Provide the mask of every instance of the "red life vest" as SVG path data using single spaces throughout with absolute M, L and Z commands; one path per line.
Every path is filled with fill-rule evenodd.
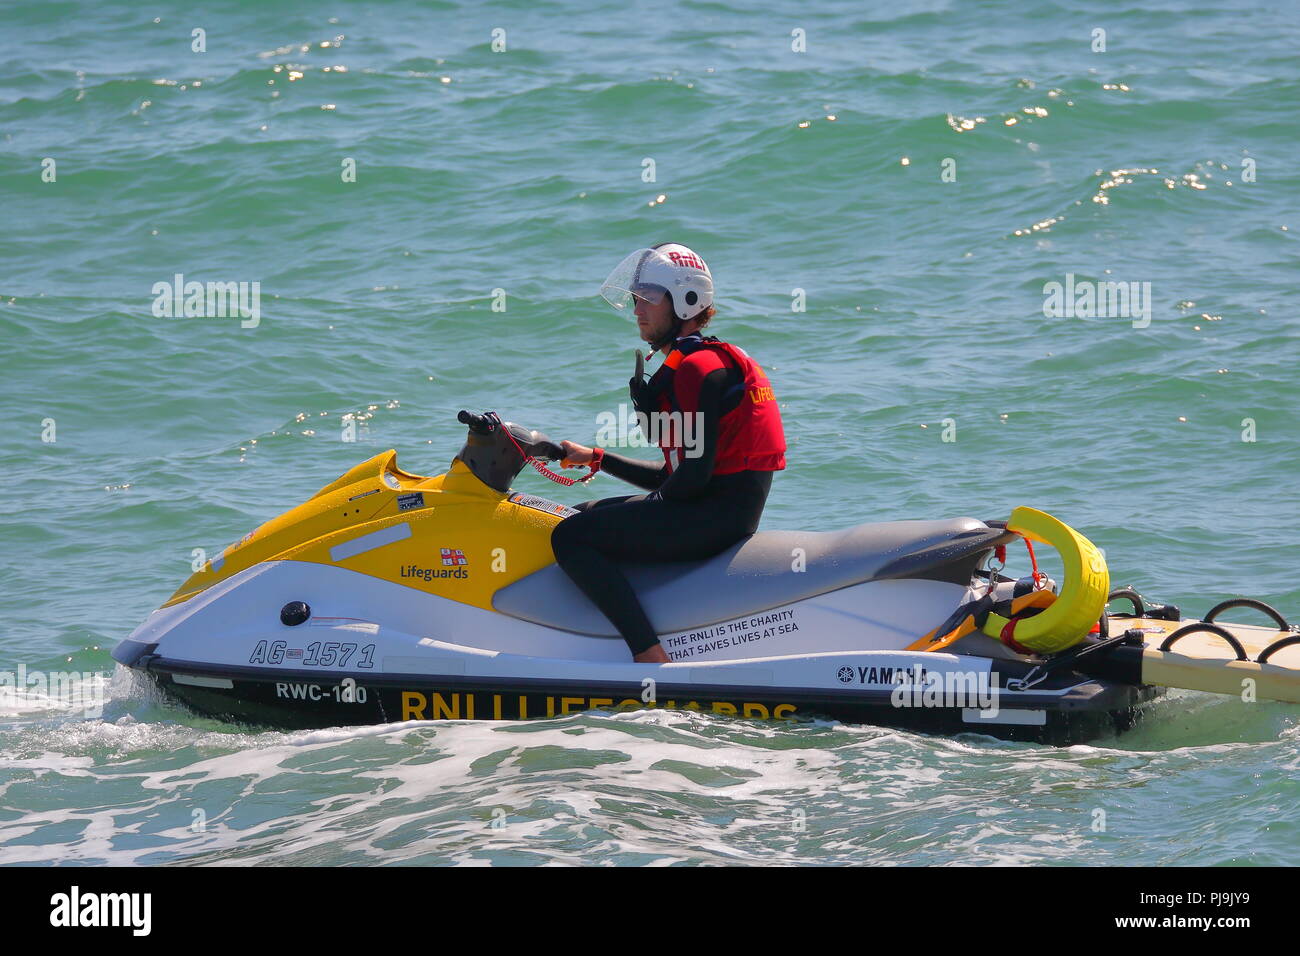
M 784 469 L 786 445 L 779 409 L 771 384 L 762 368 L 739 347 L 712 338 L 686 344 L 689 352 L 676 349 L 667 356 L 659 372 L 673 378 L 659 394 L 659 410 L 664 413 L 668 427 L 659 429 L 659 442 L 670 474 L 680 463 L 686 453 L 682 426 L 691 427 L 683 418 L 698 412 L 698 387 L 707 374 L 730 363 L 741 372 L 743 392 L 737 404 L 720 418 L 713 475 L 725 475 L 745 470 L 772 471 Z M 692 442 L 701 442 L 704 435 L 696 428 L 692 428 Z M 695 391 L 686 396 L 678 389 L 683 385 Z

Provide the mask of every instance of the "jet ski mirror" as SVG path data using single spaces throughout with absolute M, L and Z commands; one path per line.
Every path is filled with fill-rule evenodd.
M 467 440 L 457 457 L 467 465 L 473 474 L 490 487 L 501 492 L 508 492 L 513 481 L 526 464 L 529 457 L 545 461 L 560 460 L 564 457 L 562 448 L 541 432 L 508 422 L 503 422 L 498 414 L 490 411 L 480 416 L 463 409 L 457 416 L 459 421 L 468 426 Z

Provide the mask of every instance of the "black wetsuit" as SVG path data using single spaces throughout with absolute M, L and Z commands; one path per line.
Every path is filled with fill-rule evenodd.
M 756 531 L 772 480 L 772 471 L 745 471 L 713 476 L 720 419 L 745 396 L 740 373 L 731 366 L 708 373 L 701 382 L 698 407 L 702 415 L 701 455 L 683 458 L 670 475 L 667 465 L 635 460 L 605 451 L 602 470 L 652 493 L 589 501 L 575 506 L 580 511 L 555 525 L 551 539 L 557 563 L 622 634 L 634 656 L 658 643 L 658 636 L 617 561 L 659 562 L 697 560 L 711 557 Z

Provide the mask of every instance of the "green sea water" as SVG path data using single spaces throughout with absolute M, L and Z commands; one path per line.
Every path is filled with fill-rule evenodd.
M 8 2 L 0 12 L 0 473 L 0 670 L 78 670 L 113 697 L 101 717 L 0 687 L 0 863 L 850 863 L 1277 864 L 1300 850 L 1300 708 L 1176 692 L 1129 735 L 1064 749 L 831 724 L 784 726 L 660 712 L 513 724 L 441 722 L 305 733 L 255 732 L 195 717 L 115 678 L 109 651 L 188 575 L 195 548 L 213 552 L 387 447 L 414 473 L 442 472 L 464 438 L 456 411 L 490 409 L 559 438 L 592 442 L 599 414 L 624 402 L 636 333 L 595 296 L 603 276 L 631 249 L 671 239 L 707 258 L 719 291 L 714 331 L 758 357 L 774 381 L 791 450 L 763 517 L 765 529 L 834 529 L 865 521 L 964 515 L 998 519 L 1022 503 L 1055 513 L 1105 549 L 1114 580 L 1198 614 L 1226 596 L 1256 596 L 1300 617 L 1297 557 L 1300 320 L 1296 320 L 1300 192 L 1296 7 L 1248 2 L 823 2 L 808 10 L 775 3 L 218 3 Z M 184 280 L 259 283 L 258 319 L 155 315 L 155 284 Z M 1148 314 L 1045 316 L 1046 284 L 1138 282 Z M 579 493 L 527 472 L 515 488 L 566 501 L 626 492 L 606 476 Z

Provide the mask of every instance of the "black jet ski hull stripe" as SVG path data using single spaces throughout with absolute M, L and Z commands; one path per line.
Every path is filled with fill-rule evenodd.
M 566 715 L 588 709 L 616 709 L 625 702 L 642 708 L 639 682 L 469 677 L 463 675 L 323 673 L 319 671 L 280 671 L 154 659 L 142 660 L 162 691 L 203 714 L 239 722 L 287 728 L 306 728 L 383 723 L 412 719 L 498 719 L 516 719 Z M 826 718 L 945 734 L 974 732 L 1009 740 L 1068 745 L 1123 731 L 1137 719 L 1144 704 L 1164 692 L 1156 688 L 1119 685 L 1071 675 L 1060 678 L 1056 694 L 1037 687 L 1027 692 L 1001 692 L 998 704 L 1003 715 L 1034 714 L 1042 723 L 970 723 L 960 707 L 895 707 L 889 689 L 862 687 L 835 689 L 659 683 L 656 696 L 656 708 L 693 709 L 736 717 Z M 338 692 L 344 678 L 353 678 L 365 699 L 347 702 Z M 201 679 L 200 685 L 172 681 L 171 674 Z M 209 686 L 214 679 L 229 680 L 230 688 Z M 1010 664 L 1017 673 L 1024 669 L 1020 662 L 998 662 L 994 665 Z M 1009 676 L 999 672 L 999 683 L 1004 685 Z M 444 709 L 435 712 L 434 694 Z

